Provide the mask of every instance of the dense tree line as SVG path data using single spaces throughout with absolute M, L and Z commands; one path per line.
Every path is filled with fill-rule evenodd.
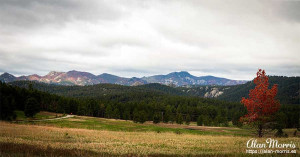
M 1 107 L 0 109 L 1 119 L 8 120 L 14 119 L 14 110 L 20 110 L 25 111 L 30 105 L 40 110 L 55 112 L 100 117 L 119 119 L 130 120 L 141 123 L 148 121 L 152 121 L 156 123 L 162 122 L 169 123 L 188 124 L 192 121 L 197 122 L 198 125 L 213 126 L 227 126 L 230 120 L 233 124 L 237 126 L 241 125 L 239 118 L 246 114 L 246 110 L 242 104 L 238 103 L 224 101 L 213 99 L 202 98 L 190 96 L 182 96 L 174 95 L 153 90 L 145 90 L 141 87 L 137 88 L 138 92 L 135 90 L 128 90 L 129 88 L 125 86 L 113 86 L 117 92 L 95 94 L 96 96 L 92 93 L 88 96 L 84 96 L 84 94 L 89 93 L 89 88 L 83 88 L 86 90 L 70 91 L 80 87 L 74 87 L 68 86 L 70 93 L 78 93 L 67 97 L 60 95 L 52 94 L 37 90 L 35 83 L 31 88 L 28 83 L 25 89 L 20 87 L 0 83 L 0 89 Z M 299 124 L 299 105 L 282 105 L 281 111 L 286 117 L 286 127 L 297 127 Z M 118 91 L 118 87 L 123 89 L 119 89 L 126 92 Z M 93 89 L 98 87 L 89 86 Z M 38 104 L 38 106 L 31 105 L 33 104 Z M 167 88 L 163 90 L 170 90 Z

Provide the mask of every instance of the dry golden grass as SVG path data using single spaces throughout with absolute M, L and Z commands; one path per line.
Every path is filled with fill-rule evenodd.
M 250 137 L 219 136 L 184 134 L 167 133 L 145 132 L 128 132 L 93 130 L 82 129 L 62 128 L 46 126 L 13 124 L 5 122 L 0 122 L 0 144 L 6 145 L 2 147 L 1 153 L 21 153 L 20 149 L 29 147 L 28 149 L 35 147 L 39 149 L 39 151 L 54 152 L 57 150 L 68 152 L 75 152 L 78 154 L 71 154 L 67 153 L 63 154 L 53 154 L 49 156 L 82 156 L 99 154 L 104 155 L 176 155 L 216 155 L 220 156 L 227 155 L 237 155 L 235 156 L 245 155 L 246 146 L 246 142 Z M 291 141 L 295 142 L 299 153 L 299 138 L 282 138 L 278 141 L 288 143 Z M 16 149 L 10 149 L 10 152 L 6 152 L 3 148 L 7 148 L 9 147 L 16 147 Z M 29 153 L 28 156 L 33 155 Z M 10 143 L 13 146 L 9 146 Z M 261 141 L 265 139 L 260 139 Z

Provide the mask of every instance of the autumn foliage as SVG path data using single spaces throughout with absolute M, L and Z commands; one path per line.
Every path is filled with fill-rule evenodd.
M 277 93 L 277 87 L 276 83 L 271 89 L 268 89 L 269 84 L 268 79 L 264 70 L 259 69 L 257 73 L 257 77 L 254 80 L 254 84 L 256 84 L 255 88 L 249 91 L 249 98 L 242 98 L 241 103 L 247 108 L 248 112 L 248 114 L 241 118 L 243 121 L 250 122 L 255 122 L 257 121 L 264 122 L 268 121 L 273 114 L 279 110 L 280 106 L 280 105 L 279 101 L 275 99 L 275 97 Z

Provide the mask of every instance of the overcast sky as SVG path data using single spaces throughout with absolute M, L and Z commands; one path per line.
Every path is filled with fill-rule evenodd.
M 157 74 L 165 74 L 176 71 L 187 71 L 196 76 L 211 75 L 233 79 L 244 79 L 248 80 L 253 79 L 258 68 L 263 68 L 270 75 L 300 76 L 300 1 L 271 0 L 267 1 L 241 0 L 221 0 L 217 1 L 207 0 L 173 0 L 93 0 L 0 0 L 0 73 L 7 72 L 18 76 L 32 74 L 46 75 L 50 71 L 68 71 L 73 70 L 86 71 L 98 75 L 104 72 L 127 77 L 135 76 L 139 77 Z

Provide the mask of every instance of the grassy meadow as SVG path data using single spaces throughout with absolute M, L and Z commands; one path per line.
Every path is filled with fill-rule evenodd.
M 0 122 L 0 156 L 254 156 L 251 154 L 245 154 L 246 143 L 249 139 L 254 137 L 249 129 L 245 128 L 223 127 L 212 127 L 196 126 L 195 122 L 189 126 L 185 125 L 171 124 L 154 124 L 150 121 L 143 124 L 138 124 L 131 121 L 108 119 L 80 116 L 76 116 L 71 118 L 58 120 L 33 122 L 27 121 L 19 121 L 12 123 L 4 122 Z M 299 155 L 299 145 L 300 141 L 299 137 L 293 137 L 293 129 L 285 130 L 289 135 L 289 138 L 275 138 L 281 143 L 290 143 L 292 140 L 297 146 L 297 155 Z M 267 138 L 263 138 L 258 141 L 263 141 Z M 49 114 L 41 112 L 40 115 Z M 289 156 L 294 154 L 285 154 Z

